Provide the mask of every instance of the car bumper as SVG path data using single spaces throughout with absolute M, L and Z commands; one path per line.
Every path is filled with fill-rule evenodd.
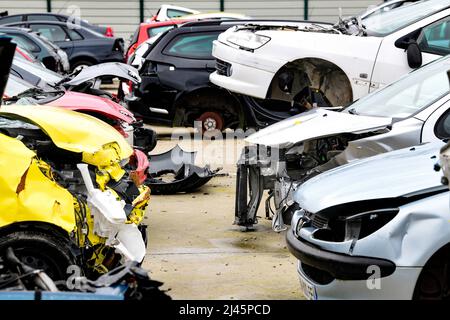
M 377 258 L 359 256 L 355 256 L 327 251 L 313 245 L 304 240 L 298 240 L 290 229 L 286 236 L 287 245 L 290 252 L 303 263 L 305 263 L 315 268 L 325 272 L 336 279 L 343 280 L 367 280 L 370 274 L 368 270 L 374 266 L 378 267 L 380 271 L 380 277 L 385 277 L 391 275 L 396 269 L 396 265 L 392 262 L 388 260 Z
M 306 299 L 313 300 L 408 300 L 412 299 L 416 282 L 422 269 L 416 268 L 398 267 L 393 274 L 387 277 L 379 279 L 378 284 L 371 279 L 365 280 L 335 280 L 330 283 L 323 285 L 314 282 L 311 278 L 307 276 L 303 269 L 301 262 L 299 262 L 297 270 L 300 284 L 301 292 Z
M 213 56 L 231 65 L 231 71 L 228 77 L 215 72 L 210 75 L 210 81 L 219 86 L 234 92 L 258 98 L 265 99 L 273 78 L 278 69 L 276 66 L 280 63 L 268 59 L 264 59 L 259 56 L 256 62 L 254 53 L 242 50 L 231 47 L 219 42 L 214 42 Z
M 326 300 L 333 299 L 412 299 L 415 285 L 422 269 L 418 267 L 398 267 L 392 262 L 384 259 L 354 256 L 322 250 L 304 241 L 298 240 L 290 229 L 286 237 L 288 249 L 299 260 L 297 269 L 301 291 L 306 299 L 322 299 Z M 326 273 L 330 278 L 325 281 L 321 280 L 320 273 Z

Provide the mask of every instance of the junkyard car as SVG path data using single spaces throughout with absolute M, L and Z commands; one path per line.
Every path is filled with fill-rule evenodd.
M 448 261 L 450 254 L 450 215 L 448 187 L 441 184 L 442 173 L 433 169 L 439 158 L 439 150 L 443 143 L 436 142 L 391 152 L 355 162 L 329 171 L 311 179 L 295 191 L 294 198 L 301 209 L 295 212 L 291 226 L 286 235 L 289 250 L 299 259 L 298 268 L 301 286 L 306 297 L 313 299 L 446 299 L 449 294 Z
M 57 106 L 92 115 L 106 122 L 114 127 L 126 138 L 130 145 L 138 148 L 147 153 L 151 151 L 156 145 L 156 134 L 153 130 L 143 127 L 142 122 L 137 121 L 132 113 L 122 105 L 104 97 L 66 90 L 60 87 L 42 89 L 31 84 L 21 79 L 14 75 L 11 75 L 4 93 L 4 102 L 8 104 L 18 103 L 19 104 L 43 104 Z M 96 90 L 93 87 L 88 90 L 81 90 L 84 91 Z M 98 93 L 103 92 L 99 89 Z
M 0 32 L 5 34 L 12 38 L 20 48 L 23 48 L 30 52 L 49 69 L 59 73 L 68 72 L 70 68 L 67 54 L 49 41 L 33 32 L 29 29 L 12 27 L 0 27 Z
M 90 66 L 101 63 L 108 62 L 124 62 L 124 42 L 122 38 L 118 38 L 106 37 L 96 32 L 79 25 L 72 24 L 67 22 L 47 21 L 26 21 L 7 24 L 6 26 L 12 26 L 29 28 L 45 37 L 67 53 L 72 70 L 82 66 Z
M 218 62 L 218 68 L 210 77 L 211 82 L 228 90 L 260 99 L 271 99 L 292 102 L 299 112 L 314 106 L 344 106 L 397 79 L 411 70 L 450 52 L 448 31 L 450 27 L 450 9 L 448 0 L 427 0 L 417 2 L 389 11 L 362 19 L 355 17 L 343 20 L 331 27 L 324 27 L 311 23 L 305 27 L 247 25 L 230 28 L 214 42 L 213 53 Z
M 68 110 L 47 106 L 1 106 L 0 114 L 1 166 L 0 200 L 3 210 L 0 222 L 0 252 L 11 246 L 18 256 L 32 266 L 44 270 L 54 279 L 65 279 L 68 265 L 78 265 L 89 275 L 103 273 L 116 266 L 119 262 L 128 260 L 141 262 L 145 255 L 145 226 L 138 227 L 142 221 L 148 201 L 149 189 L 133 180 L 129 171 L 124 169 L 133 151 L 123 137 L 109 125 L 93 117 Z
M 450 57 L 443 57 L 403 77 L 396 82 L 355 102 L 346 108 L 338 111 L 315 108 L 308 112 L 282 121 L 253 134 L 245 140 L 251 144 L 245 149 L 238 164 L 237 191 L 235 223 L 242 226 L 250 226 L 257 222 L 256 214 L 264 189 L 269 189 L 270 196 L 265 204 L 268 216 L 272 211 L 269 201 L 273 198 L 275 205 L 273 224 L 275 230 L 285 230 L 284 222 L 290 221 L 290 215 L 297 209 L 292 201 L 292 191 L 304 181 L 317 174 L 358 159 L 426 142 L 449 138 L 450 104 L 449 80 L 447 72 L 450 68 Z
M 130 64 L 138 68 L 142 81 L 139 85 L 134 85 L 133 90 L 135 99 L 129 103 L 130 108 L 151 123 L 158 123 L 173 126 L 194 126 L 195 121 L 201 122 L 201 127 L 203 131 L 222 130 L 229 128 L 242 128 L 251 126 L 255 124 L 255 110 L 249 101 L 214 85 L 209 80 L 209 75 L 215 70 L 216 62 L 212 54 L 212 43 L 220 34 L 231 26 L 242 24 L 250 20 L 231 20 L 229 21 L 207 21 L 187 23 L 165 33 L 152 44 L 144 42 L 138 49 L 130 60 Z M 251 20 L 253 24 L 266 23 L 259 20 Z M 291 21 L 292 24 L 303 25 L 307 23 Z M 287 110 L 291 109 L 290 103 L 285 103 Z M 266 109 L 263 114 L 271 114 Z M 272 23 L 286 23 L 280 21 Z
M 113 29 L 109 26 L 103 26 L 92 24 L 86 20 L 76 16 L 70 16 L 58 13 L 27 13 L 25 14 L 5 15 L 0 18 L 0 24 L 6 24 L 15 22 L 32 21 L 58 21 L 79 24 L 84 27 L 91 30 L 101 34 L 107 37 L 113 37 L 114 35 Z

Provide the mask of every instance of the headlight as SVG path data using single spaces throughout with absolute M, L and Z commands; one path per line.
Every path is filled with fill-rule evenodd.
M 271 40 L 271 38 L 266 36 L 256 34 L 252 32 L 235 32 L 230 35 L 227 39 L 227 41 L 243 48 L 254 50 L 260 48 Z

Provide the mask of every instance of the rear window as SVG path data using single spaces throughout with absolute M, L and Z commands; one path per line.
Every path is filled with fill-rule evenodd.
M 198 59 L 214 59 L 212 55 L 212 45 L 213 41 L 217 39 L 220 32 L 210 32 L 208 33 L 186 34 L 179 35 L 172 40 L 166 47 L 163 52 L 165 54 L 180 57 Z
M 17 43 L 18 46 L 23 48 L 31 52 L 35 53 L 40 51 L 40 49 L 35 43 L 24 36 L 16 34 L 8 34 L 9 38 L 10 36 L 14 42 Z
M 151 38 L 157 35 L 166 31 L 174 28 L 174 25 L 166 25 L 168 26 L 155 27 L 147 29 L 147 34 L 149 38 Z
M 167 12 L 167 16 L 170 18 L 175 18 L 190 14 L 191 14 L 190 12 L 174 9 L 168 9 Z

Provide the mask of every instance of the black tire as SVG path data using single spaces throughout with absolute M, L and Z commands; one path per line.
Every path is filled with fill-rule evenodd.
M 23 262 L 29 266 L 34 268 L 43 270 L 54 281 L 67 279 L 67 268 L 71 265 L 76 265 L 76 259 L 71 250 L 69 240 L 37 230 L 24 230 L 22 231 L 15 231 L 0 237 L 0 255 L 3 255 L 8 247 L 12 248 L 16 256 Z
M 431 258 L 424 267 L 417 281 L 413 297 L 414 300 L 450 300 L 450 247 L 447 247 Z
M 80 60 L 75 62 L 73 62 L 75 63 L 71 64 L 71 67 L 72 71 L 76 69 L 77 67 L 82 66 L 91 66 L 95 64 L 91 61 L 87 60 Z

